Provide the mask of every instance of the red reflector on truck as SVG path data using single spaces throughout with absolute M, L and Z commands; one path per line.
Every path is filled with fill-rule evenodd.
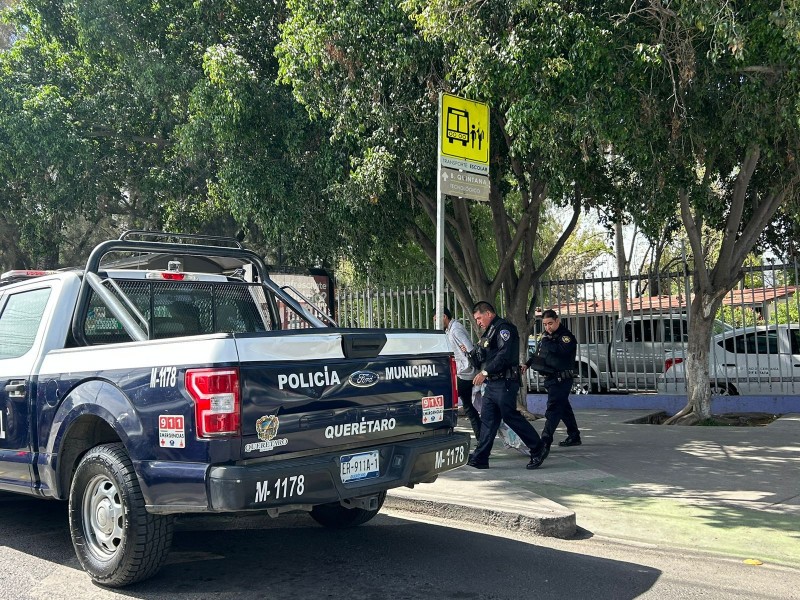
M 186 371 L 185 386 L 195 403 L 195 411 L 197 434 L 198 438 L 207 438 L 240 434 L 240 417 L 241 407 L 238 369 L 191 369 Z
M 673 358 L 669 358 L 665 360 L 665 366 L 664 370 L 665 372 L 675 365 L 683 362 L 683 358 L 679 357 L 675 357 Z
M 0 275 L 0 279 L 17 279 L 38 277 L 58 273 L 54 270 L 11 270 Z

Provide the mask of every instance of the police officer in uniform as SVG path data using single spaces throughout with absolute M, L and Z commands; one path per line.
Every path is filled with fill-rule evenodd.
M 481 300 L 473 308 L 474 318 L 484 332 L 469 357 L 480 371 L 473 380 L 474 385 L 485 385 L 482 401 L 480 439 L 467 465 L 480 469 L 489 468 L 488 461 L 496 435 L 502 420 L 515 432 L 530 450 L 530 461 L 527 465 L 527 469 L 536 469 L 543 463 L 547 448 L 532 425 L 521 415 L 516 406 L 518 391 L 520 387 L 519 360 L 519 337 L 516 327 L 498 316 L 490 303 Z
M 569 394 L 573 384 L 574 368 L 577 346 L 576 338 L 561 322 L 555 310 L 545 310 L 542 314 L 543 333 L 538 342 L 534 356 L 527 360 L 525 367 L 531 367 L 545 377 L 543 383 L 548 395 L 547 406 L 545 415 L 546 421 L 541 437 L 546 449 L 544 456 L 548 455 L 554 433 L 560 421 L 564 421 L 567 431 L 567 438 L 558 444 L 561 446 L 574 446 L 581 445 L 580 433 L 573 410 L 569 401 Z

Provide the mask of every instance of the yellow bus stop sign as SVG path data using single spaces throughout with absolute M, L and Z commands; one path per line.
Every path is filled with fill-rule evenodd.
M 474 101 L 442 92 L 441 98 L 440 117 L 441 121 L 440 130 L 441 157 L 448 157 L 484 167 L 488 173 L 489 155 L 489 104 Z M 459 168 L 467 168 L 451 164 L 447 165 Z

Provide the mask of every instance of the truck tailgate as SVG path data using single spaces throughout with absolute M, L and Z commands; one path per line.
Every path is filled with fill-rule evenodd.
M 242 453 L 244 459 L 264 458 L 291 453 L 316 454 L 333 450 L 373 446 L 389 439 L 404 439 L 449 432 L 457 422 L 450 353 L 443 333 L 419 332 L 410 333 L 384 332 L 380 334 L 315 330 L 277 337 L 266 334 L 238 337 L 236 341 L 240 362 Z

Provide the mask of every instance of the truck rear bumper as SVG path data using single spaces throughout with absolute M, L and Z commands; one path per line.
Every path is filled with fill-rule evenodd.
M 407 441 L 315 456 L 253 465 L 211 467 L 208 474 L 209 507 L 212 512 L 222 512 L 248 510 L 261 510 L 281 507 L 318 505 L 377 493 L 392 488 L 432 481 L 441 473 L 462 466 L 467 462 L 469 450 L 469 435 L 457 433 L 448 436 Z M 372 452 L 378 454 L 377 469 L 365 477 L 344 482 L 348 475 L 342 475 L 342 463 L 354 455 L 368 455 Z M 374 462 L 375 454 L 367 457 Z

